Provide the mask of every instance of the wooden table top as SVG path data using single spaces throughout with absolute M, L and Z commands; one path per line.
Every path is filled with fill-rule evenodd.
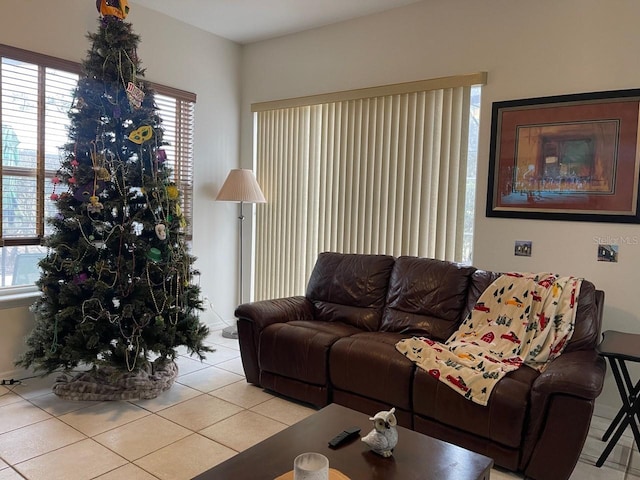
M 336 404 L 331 404 L 316 413 L 259 443 L 198 476 L 193 480 L 232 479 L 272 480 L 292 470 L 294 457 L 305 452 L 318 452 L 328 457 L 331 468 L 337 469 L 352 480 L 487 480 L 494 461 L 487 457 L 402 427 L 397 427 L 399 439 L 392 457 L 384 458 L 372 452 L 359 438 L 335 449 L 328 448 L 328 441 L 343 430 L 355 426 L 360 427 L 362 437 L 373 428 L 369 416 Z

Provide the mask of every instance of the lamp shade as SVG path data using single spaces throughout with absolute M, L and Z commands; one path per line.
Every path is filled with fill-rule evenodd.
M 246 202 L 251 203 L 266 203 L 266 200 L 262 192 L 252 171 L 248 169 L 232 169 L 229 173 L 216 198 L 216 201 Z

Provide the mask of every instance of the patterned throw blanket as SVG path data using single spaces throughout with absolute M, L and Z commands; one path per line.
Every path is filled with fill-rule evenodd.
M 444 344 L 422 337 L 415 337 L 402 340 L 396 344 L 396 349 L 429 373 L 467 398 L 481 405 L 486 405 L 494 386 L 506 373 L 518 369 L 523 363 L 541 372 L 549 361 L 560 355 L 573 332 L 578 296 L 582 280 L 574 277 L 562 277 L 549 273 L 509 273 L 501 276 L 483 292 L 473 310 L 457 331 Z

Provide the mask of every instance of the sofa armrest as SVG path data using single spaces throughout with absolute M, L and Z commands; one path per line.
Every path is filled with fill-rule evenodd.
M 260 371 L 258 357 L 259 340 L 262 330 L 272 324 L 281 323 L 297 320 L 313 320 L 313 308 L 311 302 L 303 296 L 291 297 L 247 303 L 238 306 L 234 312 L 238 319 L 237 323 L 240 352 L 246 379 L 250 383 L 260 386 Z
M 311 302 L 304 296 L 296 296 L 291 297 L 247 303 L 238 306 L 235 311 L 237 319 L 246 320 L 253 323 L 255 328 L 259 331 L 274 323 L 282 323 L 297 320 L 313 320 L 313 311 Z
M 595 400 L 601 393 L 603 386 L 606 367 L 604 359 L 593 350 L 581 350 L 562 354 L 551 362 L 535 381 L 532 390 L 534 396 L 546 396 L 554 394 L 565 394 L 577 396 L 589 400 Z
M 548 478 L 550 452 L 561 452 L 565 459 L 567 477 L 561 472 L 557 472 L 558 478 L 567 478 L 577 461 L 587 435 L 595 401 L 602 390 L 606 368 L 605 360 L 592 349 L 566 352 L 554 359 L 533 383 L 531 394 L 530 420 L 522 450 L 521 468 L 532 478 Z

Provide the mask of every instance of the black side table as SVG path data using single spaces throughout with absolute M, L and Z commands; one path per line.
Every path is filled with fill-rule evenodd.
M 640 392 L 640 380 L 633 384 L 625 362 L 640 362 L 640 335 L 609 330 L 603 333 L 603 339 L 597 348 L 599 354 L 607 359 L 611 367 L 622 402 L 622 406 L 602 438 L 603 442 L 611 437 L 607 445 L 596 463 L 596 467 L 601 467 L 622 435 L 627 426 L 631 425 L 636 444 L 640 446 L 640 431 L 638 425 L 640 418 L 640 400 L 638 396 Z

